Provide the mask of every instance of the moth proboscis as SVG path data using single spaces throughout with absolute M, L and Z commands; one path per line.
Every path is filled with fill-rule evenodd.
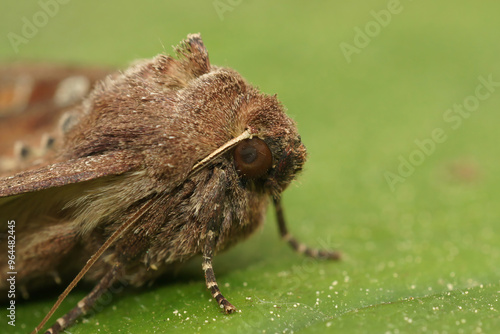
M 28 74 L 18 75 L 20 71 L 0 70 L 0 116 L 4 124 L 10 124 L 0 135 L 2 144 L 24 133 L 33 133 L 42 143 L 16 142 L 14 153 L 7 157 L 5 146 L 0 151 L 0 208 L 3 218 L 16 222 L 16 282 L 24 293 L 73 279 L 54 306 L 34 332 L 41 330 L 60 303 L 80 280 L 95 283 L 93 290 L 70 311 L 54 323 L 47 333 L 57 333 L 72 325 L 76 319 L 90 310 L 97 299 L 117 280 L 136 286 L 150 282 L 195 255 L 201 254 L 207 287 L 226 314 L 237 310 L 220 292 L 212 264 L 213 256 L 255 231 L 263 222 L 269 199 L 273 201 L 281 237 L 297 251 L 313 257 L 339 259 L 338 252 L 311 249 L 296 241 L 287 230 L 280 199 L 281 194 L 300 171 L 306 159 L 306 151 L 295 125 L 275 96 L 263 94 L 249 84 L 234 70 L 210 64 L 207 51 L 199 34 L 192 34 L 175 49 L 178 57 L 159 55 L 152 59 L 139 61 L 121 74 L 96 70 L 93 77 L 80 72 L 54 67 L 45 74 L 59 79 L 40 85 Z M 0 230 L 1 255 L 0 291 L 6 290 L 5 225 Z M 38 77 L 43 78 L 44 70 L 38 69 Z M 7 122 L 14 117 L 20 124 Z M 58 126 L 48 130 L 55 121 Z

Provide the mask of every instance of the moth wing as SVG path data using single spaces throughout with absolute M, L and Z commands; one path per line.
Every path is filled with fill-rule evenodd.
M 43 134 L 51 131 L 63 112 L 68 108 L 80 102 L 88 93 L 97 81 L 102 79 L 112 72 L 108 69 L 93 67 L 78 67 L 39 63 L 17 63 L 19 64 L 0 65 L 0 155 L 10 154 L 15 142 L 20 139 L 32 146 L 37 146 L 37 142 Z
M 6 197 L 65 185 L 87 181 L 110 175 L 117 175 L 131 170 L 135 167 L 139 165 L 140 161 L 139 157 L 130 155 L 120 152 L 115 152 L 96 156 L 91 156 L 59 162 L 33 169 L 21 172 L 11 176 L 0 178 L 0 197 Z

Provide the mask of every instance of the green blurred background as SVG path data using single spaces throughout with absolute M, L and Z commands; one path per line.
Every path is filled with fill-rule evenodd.
M 128 289 L 101 302 L 98 312 L 70 329 L 70 333 L 190 333 L 301 333 L 332 332 L 355 333 L 495 333 L 499 331 L 500 259 L 498 132 L 500 97 L 499 1 L 464 2 L 419 0 L 346 2 L 253 1 L 237 0 L 197 1 L 62 1 L 51 16 L 41 13 L 45 5 L 54 1 L 7 1 L 0 5 L 0 61 L 30 60 L 126 67 L 132 60 L 167 52 L 189 33 L 201 32 L 213 64 L 232 67 L 265 92 L 277 95 L 297 122 L 310 156 L 301 178 L 283 195 L 291 231 L 309 245 L 339 248 L 345 257 L 338 263 L 309 260 L 292 253 L 279 239 L 272 213 L 263 231 L 215 259 L 215 271 L 224 294 L 243 312 L 228 316 L 222 315 L 206 290 L 199 260 L 190 264 L 174 279 L 158 282 L 150 288 Z M 17 326 L 11 329 L 3 315 L 0 327 L 14 333 L 26 333 L 37 324 L 56 299 L 57 291 L 45 297 L 17 304 Z M 56 315 L 62 315 L 89 291 L 82 286 L 68 298 Z M 22 35 L 27 21 L 41 25 L 29 37 Z M 12 38 L 27 38 L 13 47 Z

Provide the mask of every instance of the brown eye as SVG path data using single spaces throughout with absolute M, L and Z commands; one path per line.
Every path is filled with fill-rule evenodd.
M 250 178 L 257 178 L 265 174 L 272 165 L 272 154 L 269 148 L 265 142 L 258 138 L 253 138 L 251 139 L 245 139 L 237 145 L 234 151 L 234 158 L 237 171 L 242 176 Z

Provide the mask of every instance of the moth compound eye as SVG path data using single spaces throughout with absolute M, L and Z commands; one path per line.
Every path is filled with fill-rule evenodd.
M 245 139 L 237 145 L 234 151 L 234 159 L 237 171 L 239 175 L 251 178 L 258 178 L 266 173 L 272 165 L 272 154 L 269 148 L 265 142 L 258 138 L 253 138 L 251 139 Z

